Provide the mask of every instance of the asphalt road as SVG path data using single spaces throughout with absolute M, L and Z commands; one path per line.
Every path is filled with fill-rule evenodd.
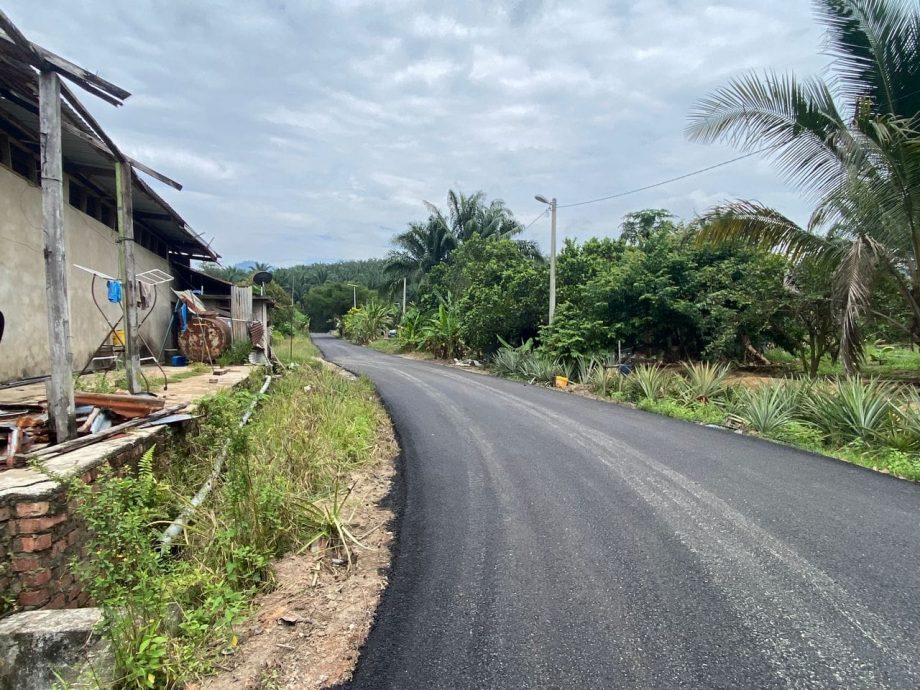
M 403 450 L 396 545 L 390 583 L 351 686 L 356 689 L 619 688 L 920 687 L 920 486 L 770 443 L 554 391 L 375 352 L 325 336 L 313 336 L 327 358 L 374 381 L 394 420 Z

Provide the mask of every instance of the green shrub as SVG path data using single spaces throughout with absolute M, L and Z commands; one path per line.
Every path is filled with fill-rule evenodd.
M 249 362 L 249 355 L 253 348 L 251 342 L 248 339 L 244 340 L 239 340 L 231 344 L 231 346 L 217 358 L 217 364 L 222 367 L 246 364 Z

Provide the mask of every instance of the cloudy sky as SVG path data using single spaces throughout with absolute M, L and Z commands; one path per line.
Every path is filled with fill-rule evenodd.
M 184 191 L 160 190 L 196 230 L 211 238 L 227 264 L 252 258 L 283 266 L 305 261 L 382 256 L 393 234 L 424 215 L 423 199 L 441 204 L 449 188 L 501 197 L 526 224 L 542 211 L 533 194 L 556 196 L 561 205 L 635 188 L 734 157 L 733 149 L 688 143 L 683 133 L 692 102 L 737 74 L 753 69 L 792 70 L 801 75 L 821 72 L 827 63 L 808 0 L 647 0 L 577 1 L 501 0 L 453 2 L 342 0 L 131 0 L 7 0 L 5 10 L 32 40 L 100 74 L 135 94 L 118 110 L 86 94 L 84 101 L 127 153 L 184 183 Z M 808 203 L 783 184 L 767 163 L 754 158 L 671 185 L 618 200 L 559 211 L 561 236 L 615 235 L 622 214 L 642 207 L 665 207 L 685 218 L 727 197 L 754 197 L 804 221 Z M 526 233 L 547 246 L 548 221 L 543 218 Z

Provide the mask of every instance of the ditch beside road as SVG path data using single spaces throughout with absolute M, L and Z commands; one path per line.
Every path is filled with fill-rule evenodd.
M 920 576 L 914 562 L 920 547 L 920 487 L 830 459 L 755 439 L 601 402 L 374 352 L 327 336 L 313 336 L 328 360 L 372 378 L 394 421 L 402 448 L 402 507 L 388 589 L 352 683 L 352 688 L 691 687 L 869 686 L 906 687 L 920 684 L 913 658 L 920 643 Z

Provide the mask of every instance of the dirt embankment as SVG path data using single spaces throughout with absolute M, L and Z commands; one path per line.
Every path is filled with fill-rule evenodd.
M 239 629 L 239 645 L 226 659 L 220 674 L 194 686 L 195 690 L 244 690 L 319 689 L 342 683 L 350 678 L 374 618 L 381 595 L 387 584 L 385 573 L 390 562 L 392 512 L 382 505 L 391 488 L 398 450 L 392 427 L 388 423 L 379 431 L 374 463 L 353 473 L 350 480 L 354 488 L 343 510 L 351 531 L 365 548 L 353 548 L 356 558 L 350 567 L 342 563 L 332 551 L 320 549 L 289 555 L 274 566 L 276 588 L 254 600 L 253 614 Z

